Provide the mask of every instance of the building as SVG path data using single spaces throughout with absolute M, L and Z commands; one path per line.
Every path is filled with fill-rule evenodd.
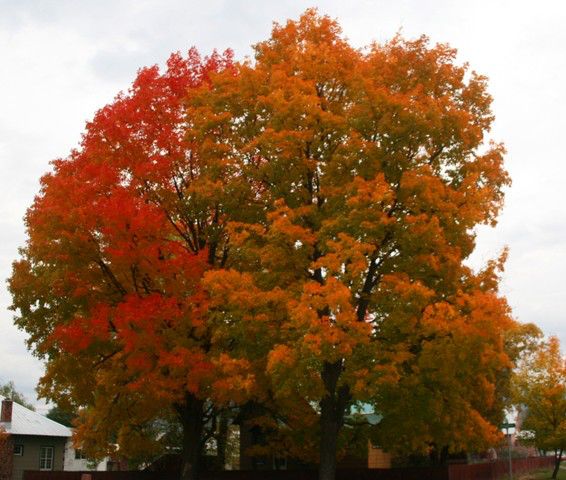
M 0 421 L 0 430 L 5 431 L 3 443 L 5 448 L 0 448 L 0 465 L 4 465 L 4 472 L 0 472 L 0 478 L 10 480 L 22 480 L 24 470 L 57 471 L 62 471 L 64 467 L 65 446 L 72 434 L 71 430 L 65 426 L 53 421 L 38 413 L 28 409 L 10 400 L 0 397 L 1 402 Z
M 112 462 L 111 459 L 107 458 L 99 462 L 92 462 L 85 456 L 81 449 L 75 448 L 75 447 L 71 438 L 66 441 L 64 456 L 64 466 L 63 470 L 68 471 L 103 471 L 112 470 L 116 462 Z

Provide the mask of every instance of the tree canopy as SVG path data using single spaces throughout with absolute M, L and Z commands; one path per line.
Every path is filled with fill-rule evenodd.
M 404 440 L 414 450 L 433 446 L 464 448 L 493 442 L 500 433 L 490 419 L 496 404 L 496 384 L 500 375 L 512 366 L 503 346 L 506 333 L 515 327 L 505 300 L 497 291 L 498 275 L 504 260 L 492 262 L 477 274 L 464 263 L 475 247 L 474 226 L 495 223 L 509 179 L 503 167 L 504 147 L 486 140 L 493 117 L 485 78 L 455 63 L 456 51 L 444 44 L 430 46 L 426 36 L 410 42 L 398 36 L 383 45 L 374 44 L 360 52 L 344 41 L 337 23 L 310 10 L 298 20 L 275 26 L 270 39 L 255 46 L 255 63 L 241 65 L 238 76 L 221 75 L 189 95 L 190 137 L 220 161 L 236 164 L 257 186 L 257 198 L 266 206 L 256 221 L 230 223 L 232 269 L 207 272 L 204 277 L 215 309 L 225 320 L 226 336 L 240 335 L 271 344 L 265 366 L 275 397 L 300 396 L 319 418 L 321 479 L 333 479 L 338 436 L 346 416 L 357 403 L 370 401 L 384 416 L 382 437 L 388 446 Z M 394 428 L 411 411 L 407 436 Z
M 26 398 L 22 393 L 18 392 L 15 385 L 13 381 L 10 381 L 1 385 L 0 386 L 0 396 L 13 401 L 31 410 L 35 410 L 35 408 Z
M 235 369 L 235 364 L 222 364 L 222 356 L 211 354 L 211 334 L 206 323 L 206 299 L 199 284 L 203 271 L 225 261 L 227 251 L 224 230 L 223 202 L 233 204 L 241 201 L 236 180 L 227 189 L 222 186 L 222 174 L 199 160 L 185 134 L 185 114 L 182 102 L 188 90 L 208 81 L 211 73 L 232 67 L 231 52 L 202 59 L 193 48 L 187 57 L 172 55 L 163 74 L 155 67 L 142 69 L 129 92 L 118 95 L 113 103 L 100 110 L 88 125 L 80 147 L 64 159 L 53 161 L 53 171 L 42 178 L 42 189 L 26 217 L 29 239 L 10 281 L 17 316 L 15 323 L 30 334 L 29 346 L 48 363 L 39 392 L 65 409 L 80 411 L 77 434 L 82 446 L 93 456 L 102 456 L 119 443 L 121 454 L 136 457 L 158 450 L 155 420 L 165 421 L 172 415 L 185 426 L 188 477 L 196 470 L 207 408 L 206 401 L 223 369 Z
M 73 427 L 73 422 L 77 416 L 75 413 L 62 409 L 57 406 L 53 406 L 55 407 L 50 408 L 46 416 L 48 418 L 52 420 L 68 427 Z
M 543 342 L 531 355 L 524 360 L 514 376 L 515 401 L 518 406 L 522 420 L 520 427 L 522 432 L 521 441 L 532 444 L 541 450 L 554 451 L 556 456 L 555 467 L 552 478 L 556 478 L 566 444 L 566 359 L 560 349 L 560 344 L 558 338 L 552 336 L 547 342 Z
M 118 442 L 122 454 L 137 455 L 156 448 L 155 422 L 173 418 L 183 426 L 183 479 L 196 478 L 207 415 L 229 404 L 262 405 L 260 410 L 276 412 L 277 423 L 314 432 L 322 480 L 333 479 L 345 419 L 356 405 L 369 402 L 385 417 L 378 434 L 392 449 L 401 444 L 417 449 L 472 447 L 495 440 L 500 382 L 513 364 L 504 339 L 516 326 L 497 285 L 504 257 L 477 273 L 465 264 L 475 246 L 474 228 L 480 224 L 495 225 L 509 178 L 503 166 L 504 147 L 486 138 L 493 119 L 485 78 L 456 63 L 456 51 L 445 44 L 431 46 L 426 36 L 412 41 L 400 37 L 357 51 L 343 38 L 337 22 L 310 9 L 297 20 L 274 26 L 270 39 L 255 45 L 255 60 L 235 63 L 230 52 L 203 59 L 192 49 L 187 58 L 173 54 L 163 74 L 155 67 L 142 69 L 129 92 L 121 94 L 89 123 L 79 148 L 54 164 L 26 218 L 28 240 L 9 280 L 17 324 L 30 334 L 30 347 L 48 363 L 39 393 L 65 407 L 81 408 L 77 435 L 92 454 Z M 412 438 L 394 433 L 394 426 L 409 410 L 414 418 Z

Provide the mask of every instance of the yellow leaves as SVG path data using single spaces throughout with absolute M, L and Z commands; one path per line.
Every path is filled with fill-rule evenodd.
M 560 349 L 560 343 L 557 337 L 552 337 L 537 345 L 531 350 L 527 350 L 514 379 L 516 400 L 527 405 L 532 405 L 542 401 L 546 402 L 547 410 L 557 409 L 566 414 L 566 401 L 564 395 L 566 391 L 566 359 Z

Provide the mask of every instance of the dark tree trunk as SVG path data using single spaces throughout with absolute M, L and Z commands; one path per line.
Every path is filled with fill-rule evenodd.
M 440 447 L 435 444 L 430 444 L 430 449 L 429 458 L 431 465 L 437 466 L 446 465 L 449 457 L 449 446 L 444 446 Z
M 336 475 L 337 451 L 337 442 L 339 433 L 344 423 L 344 419 L 347 408 L 350 402 L 350 393 L 347 386 L 338 387 L 338 381 L 342 372 L 342 361 L 332 363 L 325 362 L 323 366 L 322 379 L 326 389 L 326 393 L 321 401 L 320 436 L 320 457 L 319 480 L 334 480 Z
M 185 403 L 181 405 L 177 405 L 176 409 L 182 425 L 183 433 L 181 461 L 181 467 L 180 480 L 198 480 L 201 454 L 204 422 L 204 403 L 205 402 L 188 393 L 185 398 Z
M 219 413 L 217 440 L 217 458 L 218 466 L 220 470 L 225 470 L 226 460 L 227 441 L 228 433 L 228 413 L 224 410 Z
M 561 449 L 555 453 L 555 464 L 554 469 L 552 475 L 552 479 L 556 479 L 559 471 L 560 466 L 563 453 L 563 449 Z

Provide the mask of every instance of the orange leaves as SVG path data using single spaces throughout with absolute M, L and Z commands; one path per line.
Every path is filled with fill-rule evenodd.
M 352 191 L 354 192 L 347 200 L 346 205 L 353 209 L 359 208 L 364 209 L 368 208 L 373 209 L 382 214 L 383 212 L 383 205 L 391 202 L 393 196 L 389 186 L 385 180 L 384 175 L 381 173 L 371 180 L 365 180 L 357 175 L 352 181 Z
M 408 305 L 414 305 L 417 309 L 429 304 L 435 295 L 435 291 L 428 287 L 420 281 L 414 281 L 405 273 L 399 272 L 382 276 L 382 286 L 387 294 L 393 294 L 399 297 L 400 301 Z
M 333 275 L 340 276 L 346 276 L 353 280 L 361 277 L 368 265 L 368 256 L 375 251 L 375 246 L 358 241 L 346 233 L 339 233 L 337 241 L 331 240 L 326 241 L 327 253 L 319 259 L 312 263 L 312 270 L 324 269 Z M 344 271 L 344 265 L 348 265 L 346 271 Z
M 267 367 L 267 372 L 272 372 L 277 369 L 284 368 L 288 368 L 292 367 L 295 362 L 295 354 L 288 346 L 284 345 L 276 345 L 271 351 L 268 358 Z
M 338 23 L 309 9 L 299 20 L 275 26 L 271 38 L 256 46 L 257 58 L 240 69 L 240 76 L 213 79 L 209 90 L 200 91 L 189 99 L 195 137 L 217 146 L 219 158 L 228 155 L 232 166 L 239 166 L 256 190 L 254 200 L 262 208 L 254 218 L 238 219 L 229 226 L 233 249 L 231 267 L 245 273 L 237 275 L 232 271 L 207 273 L 207 287 L 220 320 L 231 326 L 223 330 L 223 339 L 231 334 L 260 340 L 256 347 L 268 353 L 267 372 L 280 398 L 299 392 L 308 401 L 319 401 L 328 393 L 319 378 L 325 362 L 344 365 L 336 385 L 346 386 L 354 401 L 373 398 L 379 408 L 394 408 L 382 397 L 381 386 L 393 397 L 401 391 L 411 399 L 407 385 L 420 388 L 422 407 L 406 407 L 426 415 L 460 418 L 444 404 L 451 401 L 470 413 L 467 428 L 477 424 L 485 441 L 490 435 L 485 418 L 500 398 L 494 391 L 495 379 L 510 366 L 502 344 L 505 332 L 513 326 L 505 301 L 496 295 L 497 275 L 475 275 L 463 263 L 474 247 L 474 226 L 495 219 L 508 178 L 501 162 L 503 150 L 495 148 L 483 154 L 482 143 L 493 118 L 484 78 L 455 63 L 456 51 L 446 45 L 431 46 L 426 36 L 413 41 L 397 37 L 383 45 L 373 45 L 366 55 L 356 51 L 341 37 Z M 421 442 L 432 441 L 448 428 L 440 422 L 433 428 L 423 427 Z M 476 379 L 477 392 L 469 392 L 464 376 Z M 453 365 L 461 365 L 466 374 L 454 375 Z M 206 124 L 208 118 L 220 119 L 212 130 Z
M 267 66 L 274 69 L 279 68 L 285 73 L 286 77 L 291 77 L 298 69 L 300 73 L 299 77 L 315 82 L 323 83 L 334 77 L 341 77 L 347 75 L 354 66 L 354 58 L 359 54 L 340 36 L 341 30 L 337 22 L 325 16 L 319 16 L 315 9 L 310 9 L 305 12 L 298 21 L 289 21 L 284 25 L 275 24 L 271 38 L 255 46 L 257 60 L 260 68 Z
M 410 414 L 416 432 L 410 439 L 388 438 L 392 446 L 406 440 L 415 449 L 432 442 L 465 448 L 456 423 L 478 443 L 489 441 L 505 394 L 499 391 L 511 365 L 503 338 L 514 327 L 506 301 L 497 295 L 498 265 L 493 264 L 477 275 L 463 264 L 474 248 L 474 227 L 480 223 L 494 223 L 509 179 L 503 167 L 503 146 L 482 146 L 493 118 L 484 78 L 455 63 L 455 50 L 446 45 L 431 45 L 425 36 L 411 42 L 400 37 L 362 52 L 349 46 L 336 21 L 309 10 L 298 20 L 275 26 L 271 38 L 255 46 L 256 60 L 234 66 L 231 52 L 203 59 L 192 49 L 187 57 L 172 55 L 163 73 L 156 67 L 141 69 L 131 89 L 100 110 L 89 124 L 80 147 L 42 179 L 42 190 L 26 217 L 29 240 L 10 280 L 18 321 L 50 363 L 43 391 L 61 397 L 68 392 L 82 404 L 98 402 L 95 414 L 114 403 L 123 411 L 134 411 L 141 423 L 156 415 L 156 398 L 171 409 L 188 396 L 217 403 L 271 400 L 298 425 L 293 406 L 303 405 L 311 425 L 323 399 L 344 401 L 333 410 L 346 412 L 357 403 L 371 401 L 384 415 L 383 431 L 390 434 Z M 125 424 L 124 439 L 132 432 L 127 419 L 111 418 L 113 426 Z M 85 415 L 84 424 L 97 427 L 93 412 Z M 140 447 L 143 436 L 132 435 Z
M 217 373 L 216 377 L 211 383 L 210 394 L 214 401 L 224 406 L 230 402 L 243 403 L 248 399 L 253 396 L 257 389 L 253 368 L 251 364 L 247 359 L 241 358 L 234 358 L 227 354 L 221 353 L 214 361 L 215 366 Z
M 254 305 L 258 305 L 258 297 L 262 294 L 254 285 L 251 275 L 231 270 L 224 270 L 222 271 L 210 271 L 205 274 L 203 281 L 203 285 L 210 295 L 212 306 L 221 306 L 226 304 L 238 306 L 242 312 L 252 311 Z
M 268 214 L 267 219 L 270 224 L 270 234 L 276 242 L 278 236 L 283 237 L 284 241 L 289 244 L 294 245 L 297 241 L 304 245 L 311 246 L 314 242 L 316 238 L 310 229 L 303 227 L 296 223 L 297 219 L 312 214 L 313 206 L 305 206 L 294 209 L 289 208 L 281 199 L 274 203 L 274 209 Z

